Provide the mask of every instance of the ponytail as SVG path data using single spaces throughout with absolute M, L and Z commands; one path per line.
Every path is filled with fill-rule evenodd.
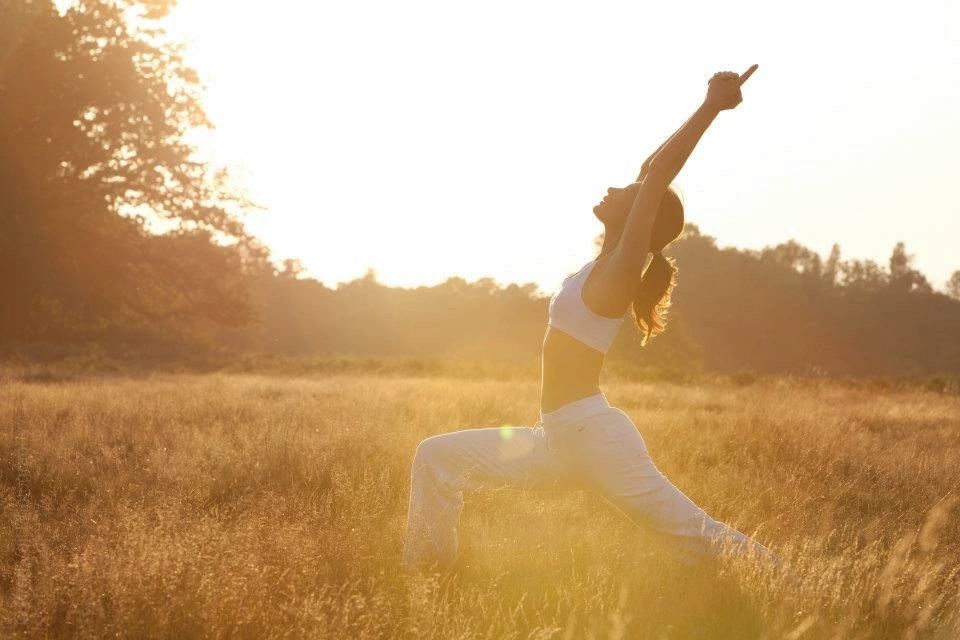
M 662 252 L 658 251 L 653 254 L 651 262 L 643 273 L 632 305 L 636 323 L 642 334 L 641 345 L 646 345 L 649 338 L 663 332 L 665 328 L 665 318 L 667 310 L 671 303 L 671 292 L 676 283 L 677 268 L 673 259 L 664 257 Z

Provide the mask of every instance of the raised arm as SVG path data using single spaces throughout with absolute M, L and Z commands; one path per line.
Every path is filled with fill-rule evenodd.
M 642 164 L 640 172 L 635 182 L 642 182 L 648 172 L 650 164 L 654 157 L 676 136 L 686 123 L 676 131 L 649 156 Z M 758 65 L 754 65 L 738 78 L 741 86 L 758 67 Z M 714 78 L 725 75 L 723 71 L 714 75 Z
M 655 216 L 664 193 L 680 171 L 707 129 L 712 123 L 720 111 L 734 108 L 743 100 L 739 88 L 756 69 L 756 64 L 741 76 L 731 72 L 718 73 L 710 80 L 706 97 L 703 102 L 674 135 L 663 144 L 642 170 L 643 179 L 632 206 L 614 256 L 610 261 L 618 264 L 617 271 L 623 271 L 625 275 L 639 276 L 649 251 L 649 238 Z
M 733 108 L 741 102 L 740 86 L 757 69 L 755 65 L 742 75 L 730 72 L 716 74 L 710 81 L 705 101 L 680 128 L 644 165 L 639 186 L 619 239 L 607 263 L 593 283 L 588 282 L 583 293 L 585 301 L 604 315 L 616 318 L 625 311 L 635 295 L 650 248 L 649 244 L 653 225 L 661 200 L 669 185 L 679 172 L 706 130 L 720 111 Z M 596 304 L 587 299 L 592 297 Z

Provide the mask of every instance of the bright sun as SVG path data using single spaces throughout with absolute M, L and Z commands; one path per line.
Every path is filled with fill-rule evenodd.
M 172 33 L 188 43 L 187 56 L 208 84 L 207 108 L 218 129 L 200 142 L 204 152 L 231 166 L 267 212 L 253 216 L 249 225 L 282 257 L 300 257 L 313 275 L 331 285 L 375 268 L 384 282 L 407 285 L 438 282 L 451 275 L 537 282 L 547 289 L 591 255 L 593 238 L 601 229 L 589 212 L 608 185 L 630 181 L 644 157 L 687 117 L 701 97 L 706 78 L 716 70 L 762 64 L 739 109 L 721 117 L 678 180 L 692 221 L 724 243 L 757 247 L 794 238 L 823 254 L 839 241 L 846 255 L 884 260 L 899 239 L 918 255 L 918 265 L 939 284 L 957 264 L 948 237 L 960 237 L 952 150 L 960 146 L 960 84 L 942 79 L 960 77 L 955 10 L 946 3 L 904 12 L 829 3 L 829 22 L 815 6 L 800 11 L 758 1 L 670 4 L 653 8 L 626 2 L 574 6 L 540 3 L 493 2 L 469 6 L 443 2 L 241 3 L 218 0 L 183 0 L 168 21 Z

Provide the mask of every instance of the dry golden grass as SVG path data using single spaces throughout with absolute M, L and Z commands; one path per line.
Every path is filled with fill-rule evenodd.
M 960 398 L 919 391 L 880 392 L 821 383 L 760 380 L 746 386 L 609 383 L 608 397 L 633 417 L 661 469 L 708 512 L 756 536 L 786 557 L 803 581 L 799 588 L 787 587 L 740 562 L 689 568 L 592 494 L 508 490 L 469 497 L 460 528 L 461 558 L 453 573 L 440 577 L 406 576 L 399 565 L 411 457 L 420 438 L 459 428 L 535 422 L 536 382 L 342 375 L 314 379 L 210 374 L 27 383 L 7 379 L 0 389 L 0 636 L 124 637 L 709 638 L 955 638 L 960 636 L 960 529 L 954 508 L 960 460 Z

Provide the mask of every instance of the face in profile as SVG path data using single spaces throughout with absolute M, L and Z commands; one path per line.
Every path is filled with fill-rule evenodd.
M 594 215 L 604 224 L 606 233 L 612 235 L 621 233 L 641 184 L 636 182 L 622 188 L 612 187 L 608 189 L 608 193 L 593 209 Z M 684 214 L 683 205 L 676 191 L 671 188 L 666 191 L 661 201 L 651 234 L 651 251 L 661 250 L 679 236 L 684 227 Z
M 594 214 L 606 228 L 608 232 L 622 228 L 641 184 L 637 182 L 624 187 L 609 187 L 606 196 L 593 209 Z

